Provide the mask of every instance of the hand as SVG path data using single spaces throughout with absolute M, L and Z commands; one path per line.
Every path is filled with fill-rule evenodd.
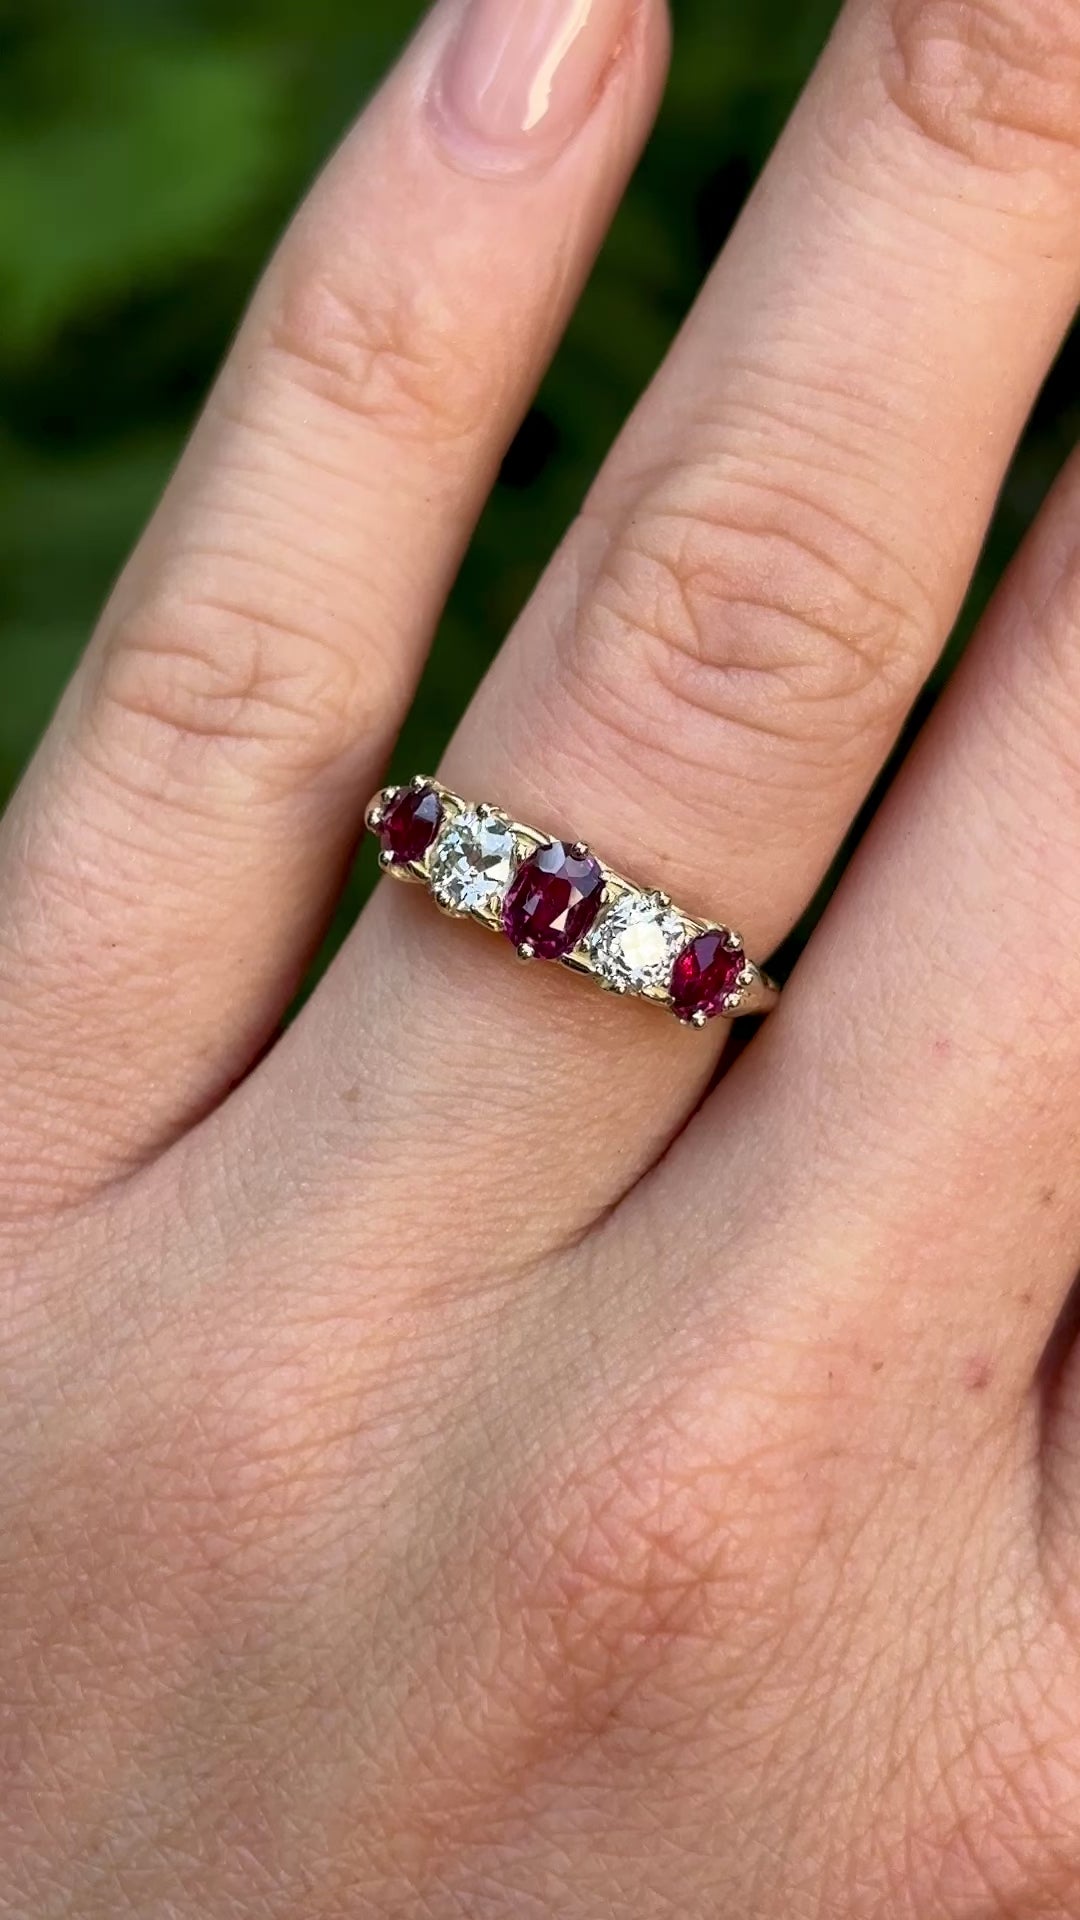
M 318 186 L 271 267 L 181 468 L 0 831 L 0 1244 L 3 1380 L 1 1901 L 34 1920 L 533 1920 L 907 1920 L 1080 1912 L 1080 1377 L 1066 1305 L 1080 1247 L 1079 469 L 1069 469 L 864 842 L 780 1006 L 713 1092 L 724 1021 L 696 1034 L 438 917 L 420 891 L 385 883 L 301 1017 L 266 1051 L 329 911 L 483 495 L 597 247 L 658 96 L 666 43 L 660 0 L 443 0 Z M 955 618 L 1012 445 L 1073 309 L 1080 280 L 1080 14 L 1064 0 L 855 0 L 699 304 L 448 751 L 448 784 L 573 838 L 767 953 L 805 908 Z

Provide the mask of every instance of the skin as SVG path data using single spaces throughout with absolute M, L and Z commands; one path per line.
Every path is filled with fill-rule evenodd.
M 0 829 L 0 1906 L 22 1920 L 540 1920 L 960 1920 L 1080 1914 L 1080 1385 L 1069 1300 L 1080 1244 L 1080 887 L 1080 468 L 1067 469 L 858 854 L 775 1014 L 724 1073 L 721 1038 L 597 996 L 384 884 L 303 1015 L 266 1051 L 329 910 L 475 516 L 611 215 L 661 90 L 667 33 L 658 0 L 639 5 L 572 140 L 497 169 L 430 104 L 463 9 L 444 0 L 330 166 L 272 264 L 182 464 Z M 1014 440 L 1080 295 L 1080 18 L 1073 0 L 855 0 L 698 305 L 447 752 L 447 781 L 574 838 L 695 910 L 724 913 L 762 954 L 790 927 L 845 833 L 956 613 Z

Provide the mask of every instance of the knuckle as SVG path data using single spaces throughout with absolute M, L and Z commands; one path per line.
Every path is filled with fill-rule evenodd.
M 866 730 L 890 730 L 921 680 L 930 610 L 908 572 L 886 549 L 815 503 L 770 491 L 732 491 L 706 509 L 646 510 L 609 549 L 585 617 L 574 636 L 577 675 L 609 720 L 643 746 L 664 740 L 677 759 L 716 765 L 715 729 L 766 736 L 814 762 L 864 750 Z
M 189 597 L 164 590 L 129 612 L 103 640 L 95 691 L 93 736 L 108 767 L 119 764 L 135 785 L 168 777 L 203 780 L 216 761 L 226 760 L 271 796 L 292 790 L 297 782 L 332 773 L 366 730 L 358 666 L 348 650 L 316 632 L 299 630 L 253 595 L 250 605 L 208 595 Z
M 1015 169 L 1075 154 L 1080 138 L 1080 11 L 1073 0 L 890 0 L 888 11 L 889 36 L 883 76 L 889 98 L 907 122 L 935 146 L 990 170 Z
M 269 360 L 289 383 L 338 412 L 398 438 L 421 438 L 428 445 L 452 444 L 469 436 L 490 399 L 493 371 L 471 362 L 451 316 L 441 311 L 434 291 L 404 279 L 391 279 L 372 262 L 361 273 L 354 263 L 332 271 L 301 256 L 285 265 L 269 305 L 266 336 Z

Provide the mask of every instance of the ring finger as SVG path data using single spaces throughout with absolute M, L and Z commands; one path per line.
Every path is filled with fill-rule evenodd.
M 622 437 L 589 502 L 452 744 L 444 772 L 450 785 L 566 838 L 584 837 L 605 859 L 695 913 L 737 925 L 760 955 L 792 924 L 829 862 L 957 612 L 1012 445 L 1076 301 L 1080 271 L 1080 78 L 1062 48 L 1079 52 L 1075 16 L 1066 6 L 853 4 L 669 362 Z M 516 970 L 480 932 L 442 924 L 412 892 L 384 887 L 322 992 L 251 1090 L 248 1115 L 274 1102 L 284 1074 L 299 1108 L 299 1167 L 354 1168 L 358 1118 L 369 1163 L 392 1166 L 438 1112 L 440 1148 L 424 1179 L 454 1183 L 467 1152 L 478 1239 L 509 1195 L 527 1247 L 576 1232 L 623 1190 L 672 1135 L 714 1070 L 718 1037 L 679 1033 L 651 1008 L 604 1002 L 553 969 Z

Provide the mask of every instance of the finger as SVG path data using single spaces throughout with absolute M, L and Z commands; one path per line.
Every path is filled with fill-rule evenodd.
M 633 9 L 619 0 L 476 1 L 472 8 L 449 2 L 438 10 L 314 192 L 275 259 L 180 471 L 105 614 L 103 626 L 0 838 L 0 1044 L 5 1062 L 5 1116 L 50 1182 L 88 1179 L 167 1138 L 245 1068 L 282 1012 L 338 887 L 360 815 L 408 701 L 433 624 L 499 459 L 575 298 L 649 120 L 662 72 L 665 32 L 660 2 Z
M 870 832 L 788 990 L 782 1010 L 689 1133 L 664 1203 L 677 1204 L 675 1186 L 723 1160 L 728 1232 L 737 1242 L 751 1210 L 764 1202 L 762 1174 L 749 1168 L 753 1147 L 765 1141 L 788 1177 L 767 1202 L 782 1243 L 794 1250 L 778 1291 L 780 1312 L 844 1336 L 861 1328 L 864 1357 L 873 1339 L 919 1379 L 922 1403 L 948 1411 L 976 1395 L 992 1413 L 1031 1406 L 1031 1387 L 1080 1260 L 1080 896 L 1077 884 L 1080 796 L 1076 743 L 1080 721 L 1080 461 L 1074 458 Z M 713 1204 L 701 1189 L 706 1233 Z
M 1076 12 L 1063 6 L 951 9 L 924 0 L 911 6 L 859 5 L 851 9 L 679 345 L 619 445 L 585 513 L 464 722 L 444 769 L 450 786 L 555 834 L 586 840 L 616 868 L 742 930 L 758 955 L 773 944 L 809 898 L 953 620 L 1013 441 L 1076 300 L 1080 262 L 1080 86 L 1060 47 L 1077 45 Z M 335 1062 L 331 1085 L 360 1091 L 380 1143 L 430 1102 L 459 1113 L 494 1197 L 533 1179 L 544 1197 L 537 1232 L 576 1231 L 656 1157 L 712 1074 L 717 1041 L 678 1033 L 652 1009 L 593 998 L 554 969 L 516 970 L 484 935 L 441 924 L 410 893 L 385 890 L 363 922 L 351 955 L 280 1059 L 292 1086 L 304 1057 Z M 327 1094 L 320 1076 L 308 1128 Z

